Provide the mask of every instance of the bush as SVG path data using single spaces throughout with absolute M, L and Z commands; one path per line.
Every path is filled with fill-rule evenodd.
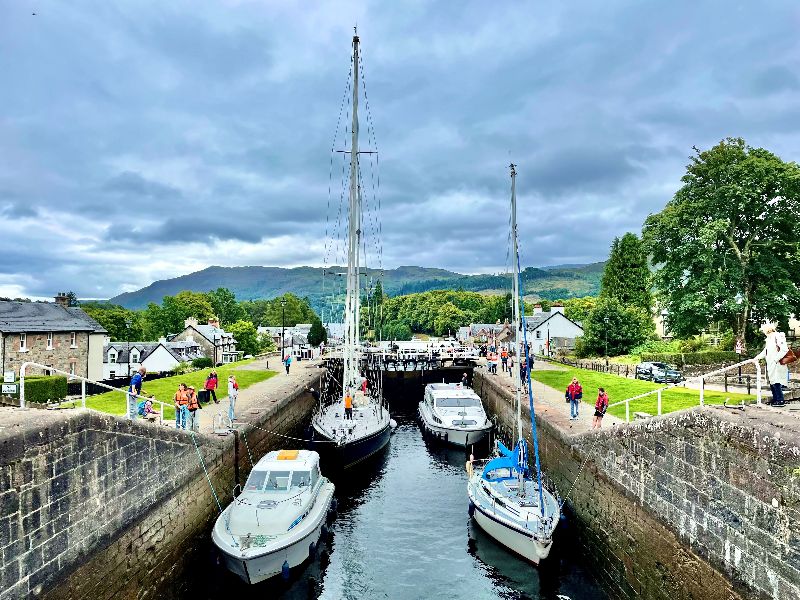
M 181 362 L 170 370 L 171 375 L 179 375 L 187 373 L 193 370 L 191 365 L 187 362 Z
M 64 399 L 67 394 L 67 380 L 66 376 L 44 376 L 40 377 L 25 377 L 25 399 L 26 403 L 46 403 L 49 401 L 59 401 Z
M 677 340 L 670 341 L 658 340 L 650 340 L 633 348 L 630 352 L 630 354 L 635 355 L 658 353 L 678 353 L 681 349 L 681 342 Z
M 691 353 L 703 351 L 705 349 L 709 347 L 705 340 L 700 337 L 695 337 L 682 341 L 680 345 L 680 351 L 684 353 Z
M 726 363 L 735 363 L 745 359 L 745 355 L 740 355 L 730 351 L 705 351 L 701 352 L 665 353 L 644 353 L 640 356 L 643 362 L 663 362 L 676 365 L 680 367 L 687 365 L 710 365 Z
M 192 367 L 199 369 L 209 368 L 214 366 L 211 358 L 203 357 L 192 359 L 191 363 Z

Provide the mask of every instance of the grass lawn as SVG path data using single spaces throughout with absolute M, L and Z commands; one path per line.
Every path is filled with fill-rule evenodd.
M 217 395 L 218 400 L 227 396 L 227 379 L 230 374 L 234 373 L 241 390 L 254 384 L 268 379 L 277 374 L 276 371 L 254 370 L 240 368 L 254 361 L 251 359 L 218 367 L 205 369 L 185 374 L 148 381 L 146 377 L 142 390 L 142 395 L 148 395 L 153 394 L 157 400 L 169 404 L 164 409 L 164 419 L 174 419 L 173 397 L 180 383 L 184 383 L 195 386 L 196 390 L 202 389 L 208 374 L 211 370 L 216 370 L 219 380 Z M 126 408 L 126 396 L 120 392 L 109 392 L 103 394 L 87 397 L 87 407 L 99 411 L 119 415 L 125 414 Z M 66 407 L 80 405 L 80 401 L 73 403 L 66 403 L 61 405 Z M 154 404 L 154 409 L 158 410 L 159 404 Z M 121 388 L 127 388 L 126 382 Z
M 583 401 L 593 406 L 596 400 L 599 387 L 603 387 L 608 394 L 610 404 L 662 387 L 660 384 L 581 369 L 569 368 L 563 371 L 550 370 L 540 371 L 534 370 L 531 374 L 534 379 L 557 390 L 565 390 L 573 377 L 577 377 L 583 388 Z M 674 387 L 662 392 L 662 414 L 699 405 L 699 391 L 681 387 Z M 705 402 L 711 404 L 722 404 L 727 397 L 733 403 L 739 403 L 742 399 L 755 401 L 756 396 L 736 393 L 727 393 L 707 390 L 704 395 Z M 657 394 L 630 402 L 631 420 L 635 411 L 641 411 L 657 415 Z M 625 419 L 625 404 L 609 408 L 609 413 L 620 418 Z

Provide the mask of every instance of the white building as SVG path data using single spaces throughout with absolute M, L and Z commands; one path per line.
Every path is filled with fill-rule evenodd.
M 158 342 L 115 342 L 106 344 L 103 351 L 103 379 L 110 379 L 118 377 L 126 377 L 138 370 L 139 366 L 144 366 L 148 372 L 164 372 L 172 369 L 182 362 L 187 362 L 204 356 L 201 346 L 197 342 L 186 340 L 168 342 L 162 337 Z
M 303 359 L 309 359 L 314 357 L 318 354 L 318 350 L 313 348 L 308 342 L 308 338 L 312 325 L 310 324 L 296 324 L 298 325 L 283 327 L 273 327 L 261 326 L 257 328 L 258 334 L 269 336 L 275 344 L 276 348 L 279 352 L 284 348 L 284 355 L 291 353 L 293 357 Z
M 584 332 L 581 324 L 575 322 L 565 316 L 563 305 L 554 303 L 550 311 L 543 311 L 541 305 L 537 304 L 534 308 L 532 316 L 526 318 L 527 338 L 533 352 L 537 354 L 543 354 L 554 353 L 559 349 L 574 349 L 576 338 L 582 336 Z

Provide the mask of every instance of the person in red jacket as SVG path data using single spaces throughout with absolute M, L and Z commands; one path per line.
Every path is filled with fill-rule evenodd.
M 208 376 L 205 382 L 204 387 L 207 391 L 209 401 L 212 397 L 215 404 L 219 404 L 215 391 L 218 386 L 218 379 L 216 371 L 211 371 Z
M 566 401 L 570 403 L 570 420 L 578 420 L 579 407 L 582 397 L 582 388 L 577 378 L 573 377 L 572 381 L 568 387 L 565 394 Z
M 598 391 L 598 395 L 595 406 L 595 410 L 592 427 L 594 429 L 600 429 L 603 417 L 608 407 L 609 399 L 607 394 L 602 386 Z

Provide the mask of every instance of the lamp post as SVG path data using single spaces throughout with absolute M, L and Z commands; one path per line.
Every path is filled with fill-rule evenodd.
M 130 328 L 132 324 L 132 319 L 125 319 L 126 331 L 126 339 L 127 361 L 127 375 L 130 376 Z
M 286 300 L 284 296 L 280 301 L 281 306 L 282 310 L 282 322 L 281 345 L 281 361 L 284 361 L 286 357 L 284 353 L 285 343 L 285 310 Z
M 607 341 L 608 335 L 608 319 L 606 316 L 604 319 L 605 345 L 605 353 L 606 359 L 608 356 L 608 339 Z

